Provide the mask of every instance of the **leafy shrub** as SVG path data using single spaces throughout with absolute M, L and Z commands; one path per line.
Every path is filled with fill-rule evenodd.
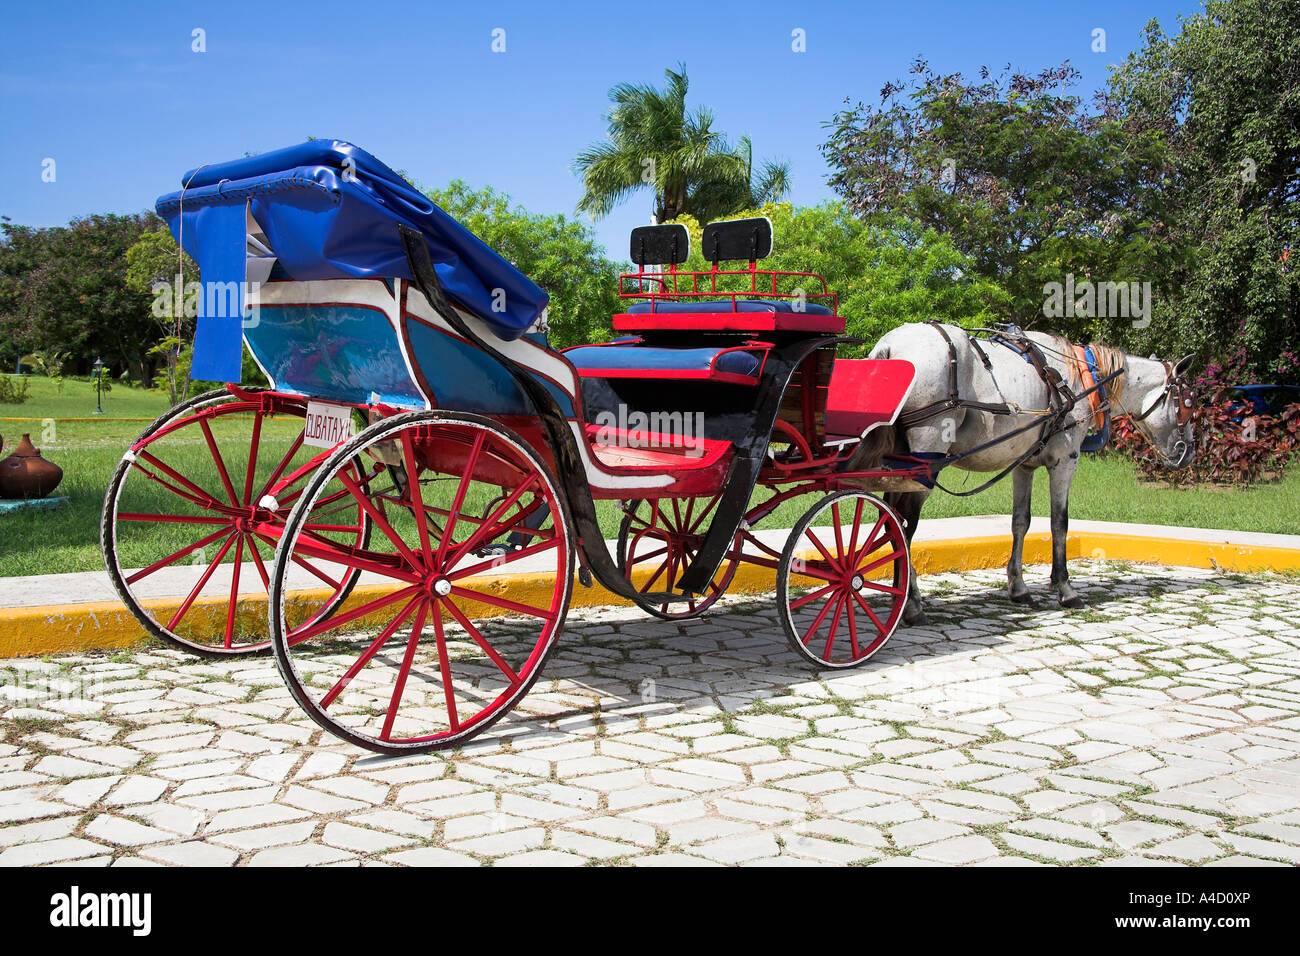
M 18 375 L 13 376 L 7 375 L 0 375 L 0 404 L 21 404 L 28 399 L 29 385 L 26 377 Z
M 1142 478 L 1181 486 L 1209 483 L 1242 488 L 1282 476 L 1293 455 L 1300 446 L 1300 404 L 1289 405 L 1278 417 L 1250 414 L 1249 407 L 1231 399 L 1227 388 L 1219 388 L 1212 393 L 1210 401 L 1195 408 L 1193 420 L 1198 455 L 1190 467 L 1177 471 L 1166 468 L 1155 450 L 1128 418 L 1117 419 L 1114 424 L 1112 446 L 1115 451 L 1134 460 Z

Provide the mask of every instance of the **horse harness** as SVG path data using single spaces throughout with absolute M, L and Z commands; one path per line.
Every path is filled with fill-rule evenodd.
M 1044 427 L 1046 434 L 1040 437 L 1043 444 L 1056 432 L 1062 430 L 1064 417 L 1078 400 L 1055 369 L 1051 368 L 1041 350 L 1034 342 L 1013 327 L 1007 331 L 996 330 L 989 340 L 1017 352 L 1033 367 L 1048 389 L 1050 409 L 1045 415 Z M 941 399 L 899 417 L 898 425 L 905 429 L 913 427 L 949 409 L 972 409 L 998 415 L 1011 414 L 1020 410 L 1008 402 L 986 403 L 960 397 L 958 385 L 958 358 L 955 344 L 942 324 L 933 319 L 923 323 L 932 326 L 944 340 L 948 351 L 948 375 L 949 393 L 947 399 Z M 979 340 L 971 337 L 969 341 L 987 371 L 992 375 L 992 364 Z
M 944 488 L 937 480 L 938 472 L 949 464 L 993 446 L 1035 426 L 1038 422 L 1032 422 L 957 456 L 950 456 L 931 462 L 933 485 L 957 497 L 973 495 L 993 485 L 1042 450 L 1054 436 L 1067 428 L 1066 417 L 1081 398 L 1086 398 L 1093 407 L 1094 415 L 1106 404 L 1105 385 L 1122 374 L 1122 369 L 1101 377 L 1089 347 L 1085 358 L 1092 381 L 1076 396 L 1058 372 L 1049 366 L 1039 346 L 1013 326 L 1007 330 L 994 330 L 989 340 L 1017 352 L 1033 367 L 1048 389 L 1049 409 L 1040 413 L 1043 420 L 1038 438 L 1028 450 L 991 479 L 972 489 L 960 491 Z M 966 408 L 1001 415 L 1021 411 L 1010 403 L 987 403 L 961 398 L 958 389 L 958 364 L 956 346 L 940 322 L 931 320 L 924 323 L 934 327 L 946 343 L 949 355 L 949 396 L 901 416 L 898 421 L 899 428 L 908 429 L 949 409 Z M 992 374 L 991 362 L 978 340 L 972 337 L 970 341 L 986 370 Z M 1088 451 L 1100 450 L 1109 438 L 1108 416 L 1103 434 L 1093 437 L 1102 441 Z M 1141 417 L 1151 415 L 1159 401 Z M 1190 396 L 1187 413 L 1190 417 Z M 1184 395 L 1180 389 L 1180 404 Z

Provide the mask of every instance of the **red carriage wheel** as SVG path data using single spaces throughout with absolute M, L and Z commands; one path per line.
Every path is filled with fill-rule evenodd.
M 432 411 L 398 415 L 371 426 L 335 452 L 316 472 L 290 515 L 272 575 L 270 626 L 277 665 L 296 700 L 319 725 L 345 740 L 380 753 L 411 753 L 451 747 L 486 729 L 514 706 L 537 678 L 563 624 L 571 591 L 574 557 L 566 519 L 567 507 L 546 465 L 524 441 L 508 429 L 480 416 Z M 362 579 L 348 607 L 326 619 L 316 611 L 322 594 L 296 588 L 289 576 L 294 553 L 361 572 Z M 375 530 L 367 547 L 353 547 L 345 536 L 312 525 L 316 502 L 338 496 L 351 500 L 374 520 Z M 362 482 L 355 481 L 347 465 L 355 457 L 378 463 Z M 500 576 L 525 572 L 517 586 L 503 585 Z
M 819 668 L 846 668 L 862 663 L 883 647 L 900 623 L 907 596 L 911 572 L 907 544 L 901 520 L 891 508 L 874 496 L 856 490 L 830 494 L 801 517 L 786 543 L 778 569 L 777 603 L 782 625 L 794 650 Z
M 634 502 L 620 523 L 617 545 L 617 564 L 626 579 L 634 582 L 641 593 L 674 591 L 678 581 L 694 558 L 709 528 L 713 514 L 721 497 L 720 493 L 710 498 L 661 498 Z M 724 558 L 706 591 L 691 601 L 663 603 L 637 599 L 638 606 L 652 615 L 666 619 L 688 619 L 702 614 L 724 594 L 739 564 L 739 558 L 729 556 Z M 738 532 L 732 545 L 732 554 L 739 553 L 742 538 Z
M 310 473 L 303 470 L 318 450 L 302 447 L 304 401 L 255 389 L 242 390 L 240 395 L 221 388 L 182 403 L 151 424 L 122 459 L 109 483 L 101 519 L 101 544 L 109 576 L 125 604 L 149 634 L 204 656 L 230 656 L 269 650 L 262 606 L 269 586 L 269 570 L 283 523 Z M 304 573 L 312 573 L 330 593 L 319 612 L 327 616 L 345 600 L 359 575 L 345 568 L 334 574 L 304 558 L 298 560 Z M 333 508 L 329 521 L 360 547 L 369 538 L 370 518 L 352 503 Z M 272 486 L 295 474 L 297 478 L 280 490 L 276 508 L 262 507 L 262 499 Z

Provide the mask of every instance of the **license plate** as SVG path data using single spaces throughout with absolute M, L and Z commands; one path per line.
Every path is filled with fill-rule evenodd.
M 303 444 L 324 448 L 331 448 L 346 440 L 352 436 L 352 407 L 309 401 L 307 406 L 303 440 Z

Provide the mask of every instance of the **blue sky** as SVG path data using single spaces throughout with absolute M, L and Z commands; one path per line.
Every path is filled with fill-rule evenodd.
M 569 164 L 581 147 L 604 136 L 608 89 L 618 81 L 662 83 L 663 68 L 684 60 L 691 80 L 691 103 L 714 108 L 717 129 L 753 137 L 758 158 L 782 158 L 792 163 L 794 202 L 807 205 L 828 198 L 822 126 L 847 98 L 873 100 L 885 80 L 905 77 L 912 58 L 923 53 L 936 69 L 973 73 L 983 64 L 1035 71 L 1068 58 L 1083 73 L 1082 94 L 1104 84 L 1108 68 L 1137 46 L 1145 21 L 1156 16 L 1168 33 L 1178 31 L 1178 16 L 1200 12 L 1198 0 L 1115 0 L 980 3 L 976 0 L 913 0 L 905 3 L 675 2 L 389 3 L 378 0 L 88 4 L 46 1 L 6 5 L 0 45 L 0 212 L 25 225 L 55 225 L 81 214 L 145 210 L 190 167 L 300 142 L 309 135 L 349 139 L 428 186 L 459 177 L 476 186 L 493 185 L 533 211 L 573 213 L 582 189 Z M 630 227 L 649 220 L 650 196 L 637 195 L 597 225 L 598 237 L 621 259 Z M 1106 30 L 1106 53 L 1092 52 L 1094 28 Z M 192 52 L 192 30 L 205 30 L 206 53 Z M 504 28 L 506 52 L 492 53 L 492 31 Z M 791 51 L 794 29 L 806 31 L 806 53 Z M 42 162 L 55 159 L 55 182 L 42 182 Z

